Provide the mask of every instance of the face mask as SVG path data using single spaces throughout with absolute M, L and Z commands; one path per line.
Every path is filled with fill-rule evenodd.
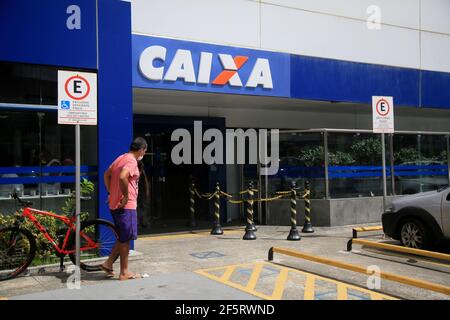
M 141 161 L 143 158 L 143 156 L 141 156 L 137 158 L 137 161 Z

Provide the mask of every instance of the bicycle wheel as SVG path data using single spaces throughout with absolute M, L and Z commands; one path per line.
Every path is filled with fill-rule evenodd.
M 26 269 L 32 261 L 36 252 L 36 241 L 33 235 L 28 230 L 15 227 L 5 227 L 0 229 L 0 281 L 14 278 L 21 273 L 26 270 Z
M 86 271 L 101 271 L 100 266 L 111 253 L 112 249 L 118 238 L 118 233 L 114 225 L 110 221 L 99 219 L 84 222 L 80 228 L 80 232 L 88 237 L 95 243 L 95 248 L 88 248 L 88 241 L 85 237 L 80 235 L 80 268 Z M 73 232 L 71 236 L 71 239 L 69 247 L 73 250 L 75 249 L 75 233 Z M 75 253 L 71 253 L 69 256 L 72 262 L 76 265 L 76 258 Z M 119 257 L 117 256 L 114 261 Z

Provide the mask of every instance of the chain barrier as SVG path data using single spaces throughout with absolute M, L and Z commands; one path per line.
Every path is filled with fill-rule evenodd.
M 214 219 L 213 228 L 210 234 L 219 235 L 223 234 L 220 224 L 220 198 L 232 204 L 245 204 L 247 214 L 246 231 L 243 240 L 252 240 L 256 239 L 255 231 L 257 230 L 253 221 L 253 205 L 257 202 L 269 202 L 279 200 L 285 198 L 290 198 L 291 229 L 287 239 L 295 241 L 301 240 L 297 229 L 297 211 L 296 207 L 297 203 L 297 199 L 303 199 L 305 203 L 305 220 L 302 233 L 310 233 L 314 232 L 311 222 L 310 213 L 310 197 L 311 193 L 310 188 L 309 181 L 305 181 L 305 187 L 301 192 L 293 181 L 291 190 L 282 191 L 278 191 L 273 195 L 266 198 L 254 198 L 255 193 L 259 193 L 259 190 L 253 187 L 253 182 L 250 182 L 247 189 L 233 194 L 222 191 L 218 182 L 216 184 L 215 192 L 211 193 L 202 193 L 196 188 L 194 182 L 189 186 L 190 204 L 190 225 L 195 227 L 195 211 L 194 207 L 195 203 L 195 195 L 200 199 L 209 201 L 214 198 Z
M 241 199 L 237 200 L 231 199 L 230 198 L 236 197 L 233 195 L 220 190 L 213 193 L 200 193 L 195 187 L 194 191 L 198 198 L 206 200 L 210 200 L 215 197 L 217 193 L 218 193 L 230 203 L 239 204 L 245 203 L 245 200 Z M 271 197 L 259 199 L 253 199 L 254 202 L 267 202 L 276 200 L 284 198 L 289 196 L 290 197 L 292 193 L 292 189 L 288 191 L 281 191 L 275 192 L 275 196 Z M 236 194 L 236 195 L 240 195 L 247 194 L 250 192 L 260 192 L 256 189 L 252 189 L 250 190 L 248 189 L 243 191 Z M 309 190 L 302 194 L 297 192 L 296 195 L 301 198 L 304 198 L 310 195 Z

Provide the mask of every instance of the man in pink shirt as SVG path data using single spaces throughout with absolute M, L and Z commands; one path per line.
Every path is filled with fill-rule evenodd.
M 137 205 L 138 187 L 139 171 L 137 162 L 141 161 L 147 149 L 147 143 L 144 138 L 138 137 L 131 143 L 129 153 L 123 154 L 114 160 L 104 175 L 104 182 L 109 195 L 108 201 L 110 210 L 116 227 L 119 233 L 119 238 L 114 247 L 107 261 L 102 265 L 102 269 L 110 276 L 114 275 L 112 266 L 116 257 L 120 254 L 120 274 L 119 279 L 123 280 L 139 278 L 140 275 L 129 272 L 128 267 L 128 260 L 130 240 L 137 240 L 137 215 L 136 211 Z

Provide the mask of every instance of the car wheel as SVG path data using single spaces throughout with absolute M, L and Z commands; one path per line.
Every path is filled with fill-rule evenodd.
M 431 234 L 429 230 L 422 222 L 415 219 L 408 219 L 403 221 L 400 227 L 400 240 L 403 246 L 412 248 L 421 249 L 425 249 L 429 247 L 432 239 Z

